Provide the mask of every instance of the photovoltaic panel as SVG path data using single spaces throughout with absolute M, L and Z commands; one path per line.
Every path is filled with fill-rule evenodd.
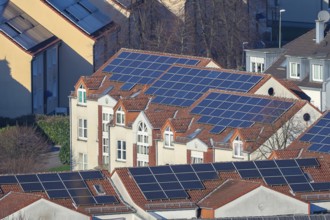
M 118 203 L 118 201 L 116 197 L 114 196 L 97 196 L 93 197 L 95 198 L 97 204 L 114 204 Z
M 311 192 L 313 190 L 310 184 L 308 183 L 304 183 L 300 184 L 291 184 L 289 185 L 293 192 Z
M 245 169 L 243 170 L 238 170 L 239 175 L 240 173 L 241 178 L 257 178 L 261 177 L 261 175 L 258 170 L 254 169 L 254 170 Z
M 257 160 L 253 162 L 255 163 L 255 165 L 259 168 L 264 168 L 262 169 L 269 168 L 277 168 L 277 167 L 276 163 L 272 160 Z
M 192 190 L 201 189 L 205 189 L 204 185 L 199 181 L 182 181 L 181 184 L 185 190 Z
M 8 175 L 4 176 L 0 176 L 0 185 L 5 184 L 17 184 L 18 182 L 15 176 L 13 175 Z
M 122 85 L 120 89 L 124 91 L 130 91 L 135 85 L 135 83 L 126 83 Z
M 322 182 L 320 183 L 311 183 L 311 185 L 314 191 L 325 191 L 330 190 L 330 182 Z
M 156 166 L 154 167 L 150 167 L 150 171 L 151 170 L 153 174 L 172 174 L 173 172 L 170 167 L 171 166 Z
M 189 197 L 185 190 L 172 190 L 168 191 L 164 191 L 166 195 L 169 199 L 180 199 L 189 198 Z
M 144 54 L 139 52 L 129 52 L 123 51 L 103 69 L 103 72 L 113 73 L 109 80 L 121 82 L 125 83 L 122 88 L 124 90 L 130 90 L 130 88 L 136 84 L 142 84 L 144 85 L 153 83 L 156 78 L 157 78 L 174 63 L 180 64 L 195 65 L 201 61 L 199 59 L 189 58 L 178 58 L 167 55 Z
M 44 174 L 37 174 L 37 175 L 41 182 L 47 182 L 56 181 L 60 181 L 60 179 L 57 173 L 46 173 Z
M 86 188 L 86 185 L 84 181 L 80 180 L 75 180 L 73 181 L 63 181 L 64 184 L 67 189 L 85 188 Z
M 87 188 L 83 189 L 69 189 L 68 191 L 71 197 L 75 197 L 86 196 L 92 196 L 90 192 Z
M 274 122 L 295 103 L 287 101 L 280 101 L 269 98 L 251 97 L 243 95 L 233 94 L 229 94 L 218 92 L 212 92 L 197 105 L 197 106 L 192 109 L 191 113 L 200 115 L 201 116 L 197 123 L 209 124 L 214 126 L 211 133 L 220 133 L 227 127 L 241 128 L 251 127 L 255 123 L 265 123 L 269 124 Z
M 264 181 L 268 184 L 267 185 L 273 186 L 271 185 L 287 185 L 287 183 L 284 177 L 280 176 L 276 177 L 264 177 Z
M 87 196 L 83 197 L 72 197 L 72 198 L 76 205 L 92 205 L 96 204 L 96 202 L 93 196 Z
M 42 184 L 45 190 L 59 190 L 63 189 L 61 190 L 65 189 L 65 188 L 64 184 L 60 181 L 56 181 L 58 182 L 42 182 Z
M 68 172 L 66 173 L 59 173 L 60 178 L 64 181 L 79 180 L 81 180 L 82 179 L 79 173 L 80 172 Z
M 161 174 L 155 175 L 156 180 L 160 183 L 163 182 L 173 182 L 177 181 L 177 180 L 176 176 L 172 173 L 173 174 Z
M 83 180 L 87 180 L 102 179 L 104 178 L 101 172 L 102 171 L 80 171 L 80 174 L 83 179 Z
M 214 171 L 210 171 L 206 172 L 197 172 L 197 175 L 198 177 L 201 181 L 208 180 L 218 179 L 219 178 L 218 174 Z
M 150 183 L 142 184 L 138 184 L 138 185 L 141 190 L 141 191 L 145 193 L 145 192 L 156 191 L 162 191 L 162 190 L 159 184 L 157 182 L 155 183 Z
M 153 99 L 152 102 L 162 104 L 187 107 L 192 102 L 196 101 L 201 95 L 211 88 L 232 91 L 247 92 L 259 82 L 264 77 L 262 76 L 252 75 L 237 73 L 224 72 L 220 70 L 208 70 L 196 67 L 190 67 L 172 66 L 153 84 L 150 87 L 146 92 L 146 94 L 154 95 L 158 98 Z M 166 88 L 166 93 L 164 93 L 164 88 Z
M 256 167 L 253 161 L 243 161 L 241 162 L 233 162 L 235 167 L 236 167 L 237 170 L 246 169 L 256 169 Z
M 214 169 L 212 165 L 213 164 L 207 163 L 203 163 L 205 164 L 192 164 L 193 169 L 197 172 L 210 171 L 214 171 Z
M 221 163 L 213 163 L 213 165 L 215 169 L 215 170 L 223 172 L 230 171 L 234 171 L 236 170 L 232 162 L 225 162 Z
M 36 183 L 22 183 L 20 184 L 24 192 L 31 192 L 44 191 L 43 187 L 42 186 L 39 182 L 34 182 Z
M 151 192 L 144 192 L 144 196 L 145 196 L 147 200 L 152 200 L 167 199 L 167 197 L 163 191 L 153 191 Z
M 139 184 L 148 183 L 153 183 L 157 182 L 157 181 L 153 175 L 140 175 L 138 176 L 134 176 L 135 181 Z
M 67 190 L 65 189 L 63 190 L 47 190 L 46 192 L 49 198 L 52 199 L 68 198 L 70 198 L 70 196 Z
M 302 141 L 311 143 L 311 146 L 307 149 L 310 151 L 314 151 L 322 153 L 330 153 L 330 112 L 328 111 L 311 127 L 309 128 L 299 140 Z
M 278 176 L 282 176 L 282 175 L 281 171 L 277 168 L 268 168 L 264 169 L 259 169 L 260 174 L 264 177 L 271 177 Z
M 150 175 L 151 173 L 151 172 L 149 168 L 150 167 L 139 167 L 135 168 L 129 168 L 130 173 L 134 176 L 141 175 Z
M 16 177 L 20 184 L 24 183 L 28 183 L 39 182 L 39 180 L 36 174 L 27 174 L 25 175 L 16 175 Z
M 193 173 L 194 171 L 191 166 L 192 165 L 171 165 L 171 169 L 172 169 L 174 173 L 178 174 L 179 173 Z
M 297 167 L 297 164 L 295 160 L 286 159 L 288 160 L 283 159 L 285 160 L 276 160 L 276 163 L 278 167 Z

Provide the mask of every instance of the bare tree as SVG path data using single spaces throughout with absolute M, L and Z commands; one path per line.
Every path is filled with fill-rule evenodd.
M 49 145 L 44 137 L 37 131 L 35 127 L 21 126 L 14 126 L 5 128 L 0 132 L 0 173 L 23 173 L 30 172 L 38 170 L 38 164 L 42 164 L 42 163 L 45 158 L 44 154 L 50 150 Z

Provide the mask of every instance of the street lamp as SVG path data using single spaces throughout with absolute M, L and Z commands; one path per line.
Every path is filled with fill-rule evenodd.
M 249 43 L 247 42 L 242 42 L 242 69 L 245 65 L 243 64 L 245 64 L 244 59 L 245 55 L 244 57 L 245 54 L 244 51 L 246 43 L 247 44 Z
M 284 9 L 280 9 L 279 14 L 280 12 L 279 17 L 279 48 L 281 48 L 281 14 L 287 10 Z

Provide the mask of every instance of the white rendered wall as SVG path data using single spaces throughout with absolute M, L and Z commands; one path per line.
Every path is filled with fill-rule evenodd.
M 303 88 L 305 89 L 302 89 L 304 93 L 305 92 L 311 99 L 311 104 L 312 104 L 319 109 L 322 110 L 321 92 L 321 91 L 307 89 Z
M 278 97 L 282 97 L 289 98 L 298 99 L 298 97 L 276 80 L 272 77 L 259 88 L 254 94 L 263 95 L 269 96 L 268 91 L 271 86 L 274 90 L 274 96 Z
M 309 205 L 306 203 L 278 192 L 274 191 L 262 186 L 252 191 L 229 203 L 215 210 L 215 218 L 222 217 L 234 217 L 257 216 L 285 215 L 300 214 L 309 214 Z

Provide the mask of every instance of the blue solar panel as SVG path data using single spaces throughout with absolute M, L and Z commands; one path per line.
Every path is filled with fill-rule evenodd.
M 300 141 L 309 142 L 311 143 L 311 146 L 307 149 L 310 151 L 314 151 L 324 153 L 330 153 L 330 112 L 328 111 L 311 127 L 307 130 L 303 136 L 299 139 Z
M 236 169 L 240 170 L 241 169 L 256 169 L 256 167 L 253 161 L 244 161 L 240 162 L 234 162 L 234 164 L 236 168 Z
M 159 183 L 162 189 L 170 190 L 183 189 L 183 188 L 179 182 L 162 182 L 160 183 Z
M 82 188 L 86 188 L 86 185 L 84 181 L 80 180 L 75 180 L 73 181 L 63 181 L 63 182 L 67 189 Z
M 134 176 L 139 175 L 150 175 L 151 173 L 150 169 L 148 168 L 150 167 L 139 167 L 135 168 L 129 168 L 130 173 Z
M 85 180 L 103 179 L 104 178 L 101 172 L 102 171 L 80 171 L 80 173 L 81 177 Z
M 16 177 L 20 184 L 22 183 L 26 183 L 39 182 L 39 180 L 36 174 L 27 174 L 25 175 L 16 175 Z
M 135 85 L 135 83 L 126 83 L 122 85 L 120 89 L 124 91 L 130 91 Z
M 225 162 L 221 163 L 213 163 L 213 165 L 215 169 L 215 170 L 223 172 L 230 171 L 234 171 L 236 170 L 232 162 Z
M 297 175 L 295 176 L 285 176 L 286 181 L 290 184 L 299 183 L 306 183 L 308 182 L 305 176 L 306 175 Z
M 64 184 L 60 181 L 56 181 L 58 182 L 42 182 L 42 184 L 45 190 L 62 190 L 60 189 L 64 190 L 65 188 Z
M 176 177 L 177 177 L 179 181 L 188 181 L 197 180 L 195 181 L 199 180 L 198 175 L 197 177 L 196 173 L 192 172 L 194 173 L 176 173 Z
M 81 176 L 80 176 L 79 172 L 69 172 L 67 173 L 59 173 L 60 178 L 64 181 L 75 180 L 81 180 Z
M 309 192 L 313 190 L 310 184 L 308 183 L 303 183 L 301 184 L 290 184 L 290 188 L 291 188 L 293 192 Z
M 185 190 L 172 190 L 168 191 L 164 191 L 166 195 L 169 199 L 178 199 L 189 198 L 189 197 Z
M 286 185 L 287 183 L 284 177 L 280 176 L 278 177 L 264 177 L 264 181 L 268 184 L 267 185 L 273 186 L 271 185 Z
M 154 176 L 152 175 L 142 175 L 140 176 L 134 175 L 134 178 L 135 180 L 138 184 L 157 182 Z
M 49 173 L 45 174 L 37 174 L 37 175 L 41 182 L 59 181 L 60 181 L 60 179 L 57 173 Z
M 330 182 L 322 182 L 320 183 L 311 183 L 311 185 L 314 191 L 325 191 L 330 190 Z
M 208 180 L 218 179 L 219 178 L 218 174 L 214 171 L 211 171 L 207 172 L 198 172 L 197 175 L 198 177 L 201 181 Z
M 94 199 L 95 199 L 97 204 L 113 204 L 118 203 L 118 201 L 116 197 L 114 196 L 110 196 L 106 195 L 104 196 L 95 196 Z
M 188 61 L 194 65 L 198 64 L 200 61 L 199 59 L 181 58 L 177 58 L 164 55 L 159 55 L 151 54 L 149 55 L 138 52 L 121 52 L 118 56 L 109 63 L 102 71 L 107 72 L 114 74 L 110 78 L 110 80 L 115 81 L 124 82 L 123 90 L 130 90 L 133 83 L 134 84 L 150 84 L 172 65 L 176 63 L 183 64 L 187 63 Z
M 168 182 L 177 181 L 177 179 L 175 175 L 173 174 L 162 174 L 160 175 L 155 175 L 156 180 L 159 182 Z
M 52 199 L 68 198 L 70 198 L 70 196 L 67 190 L 66 189 L 64 190 L 47 190 L 46 192 L 49 198 Z
M 247 78 L 249 79 L 239 77 L 244 74 L 234 73 L 227 73 L 219 71 L 213 70 L 208 70 L 200 68 L 192 67 L 182 67 L 172 66 L 168 71 L 159 78 L 146 92 L 146 94 L 151 94 L 165 98 L 175 99 L 179 98 L 173 95 L 165 94 L 162 90 L 163 87 L 158 85 L 158 82 L 167 83 L 172 85 L 166 90 L 170 90 L 174 92 L 184 92 L 187 94 L 194 93 L 199 95 L 194 95 L 194 98 L 189 97 L 189 100 L 193 102 L 197 100 L 201 95 L 209 89 L 213 88 L 234 91 L 246 92 L 250 90 L 258 82 L 264 77 L 260 76 L 254 76 L 254 78 Z M 162 104 L 182 106 L 184 107 L 189 106 L 182 102 L 174 102 L 172 103 L 164 102 L 164 99 L 154 99 L 153 102 Z M 254 81 L 256 82 L 251 83 L 250 79 Z M 260 79 L 257 81 L 254 79 L 256 78 Z
M 95 205 L 96 203 L 96 202 L 93 196 L 86 196 L 82 197 L 72 197 L 72 198 L 76 205 Z
M 301 175 L 303 174 L 300 168 L 298 167 L 291 167 L 287 168 L 282 168 L 280 169 L 282 173 L 284 176 L 295 175 Z
M 282 176 L 282 174 L 278 168 L 268 168 L 264 169 L 259 169 L 259 171 L 263 177 L 281 176 Z
M 254 169 L 254 170 L 245 169 L 243 170 L 238 170 L 239 174 L 240 174 L 241 178 L 260 178 L 261 176 L 261 175 L 258 170 Z
M 5 184 L 17 184 L 18 182 L 15 176 L 13 175 L 9 175 L 5 176 L 0 176 L 0 185 Z
M 147 200 L 154 200 L 167 199 L 167 197 L 163 191 L 153 191 L 149 192 L 144 192 L 144 195 Z
M 24 192 L 31 192 L 44 191 L 43 187 L 42 186 L 39 182 L 34 182 L 36 183 L 22 183 L 20 184 Z
M 255 164 L 259 169 L 261 168 L 265 169 L 266 168 L 277 168 L 277 167 L 276 163 L 272 160 L 257 160 L 253 162 L 255 163 Z
M 192 164 L 193 169 L 197 172 L 210 171 L 214 171 L 214 168 L 212 164 L 209 164 L 205 163 L 203 164 Z
M 173 172 L 177 174 L 180 173 L 194 172 L 194 171 L 191 166 L 192 165 L 171 165 L 171 170 L 172 168 Z
M 80 189 L 69 189 L 68 191 L 71 197 L 75 197 L 88 196 L 92 196 L 92 194 L 90 192 L 87 188 L 84 188 Z
M 269 98 L 246 97 L 246 99 L 242 98 L 242 95 L 217 93 L 210 93 L 207 97 L 200 102 L 197 106 L 192 109 L 191 113 L 201 115 L 197 123 L 204 123 L 214 125 L 213 130 L 212 128 L 211 133 L 220 133 L 227 127 L 243 127 L 243 128 L 252 126 L 255 122 L 266 123 L 272 123 L 277 120 L 279 116 L 290 108 L 293 104 L 293 102 L 281 101 L 274 100 Z M 266 109 L 275 109 L 283 103 L 288 103 L 288 108 L 277 110 L 280 114 L 274 115 L 273 111 L 263 111 Z M 278 104 L 274 104 L 275 101 Z
M 190 190 L 203 189 L 205 188 L 203 184 L 199 181 L 184 181 L 182 182 L 181 183 L 181 184 L 185 190 Z
M 160 191 L 162 190 L 159 184 L 157 183 L 149 183 L 145 184 L 138 184 L 138 185 L 140 188 L 142 192 L 156 191 Z

